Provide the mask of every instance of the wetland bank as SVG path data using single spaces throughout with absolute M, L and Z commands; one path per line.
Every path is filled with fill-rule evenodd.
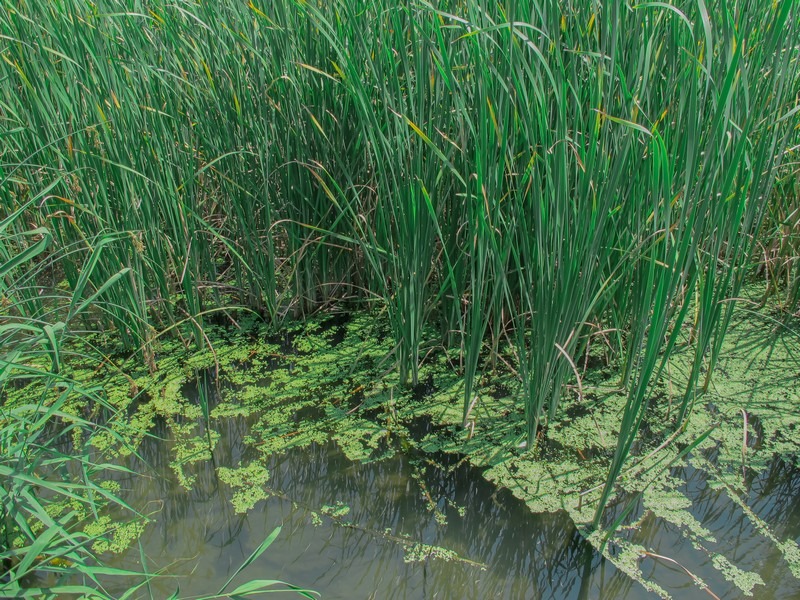
M 792 1 L 561 2 L 556 0 L 411 2 L 209 2 L 190 0 L 65 0 L 51 3 L 4 3 L 0 18 L 0 488 L 3 508 L 0 595 L 15 597 L 242 597 L 277 591 L 300 596 L 399 598 L 500 597 L 791 597 L 800 593 L 797 498 L 800 259 L 800 178 L 798 174 L 800 6 Z

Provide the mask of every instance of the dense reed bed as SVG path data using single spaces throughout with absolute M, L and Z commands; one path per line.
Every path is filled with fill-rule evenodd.
M 107 460 L 101 449 L 110 445 L 137 452 L 111 423 L 124 421 L 128 415 L 110 400 L 103 385 L 75 379 L 72 367 L 76 361 L 100 367 L 110 358 L 87 338 L 83 344 L 75 342 L 94 333 L 84 328 L 92 309 L 114 309 L 102 297 L 130 271 L 124 267 L 94 288 L 88 283 L 106 248 L 116 237 L 102 234 L 62 248 L 56 248 L 52 234 L 45 226 L 25 231 L 28 210 L 53 190 L 54 182 L 0 221 L 0 295 L 5 305 L 0 326 L 0 491 L 0 596 L 7 598 L 52 598 L 75 597 L 96 599 L 154 597 L 149 583 L 161 574 L 149 572 L 143 553 L 137 570 L 107 566 L 104 561 L 108 552 L 120 552 L 139 537 L 149 517 L 127 503 L 116 476 L 130 474 L 129 469 Z M 267 536 L 217 592 L 203 596 L 202 600 L 255 596 L 272 591 L 290 590 L 307 599 L 314 593 L 274 580 L 252 580 L 233 587 L 232 582 L 244 569 L 266 551 L 280 532 L 280 527 Z M 67 290 L 48 284 L 53 269 L 65 260 L 77 266 L 79 276 L 74 288 Z M 104 586 L 115 579 L 126 582 L 123 596 L 109 593 Z M 20 400 L 15 393 L 25 386 L 34 391 Z M 181 598 L 179 586 L 171 598 Z
M 675 403 L 674 428 L 681 429 L 710 379 L 737 297 L 748 276 L 765 273 L 788 313 L 798 309 L 797 149 L 800 6 L 794 1 L 684 0 L 635 4 L 533 0 L 486 4 L 472 0 L 399 3 L 377 0 L 198 2 L 183 0 L 5 2 L 0 19 L 0 203 L 4 215 L 22 215 L 3 222 L 5 275 L 16 269 L 25 282 L 5 310 L 5 326 L 36 335 L 40 349 L 56 348 L 52 323 L 80 323 L 112 332 L 155 369 L 154 339 L 189 328 L 197 346 L 207 345 L 202 326 L 210 313 L 240 305 L 276 324 L 342 302 L 388 313 L 401 381 L 415 384 L 426 353 L 439 346 L 459 351 L 465 420 L 481 395 L 479 375 L 492 366 L 506 340 L 520 381 L 519 404 L 527 419 L 529 448 L 554 418 L 569 384 L 581 385 L 577 365 L 593 340 L 607 345 L 629 398 L 596 520 L 597 525 L 647 411 L 653 388 L 675 347 L 689 345 L 693 358 L 687 385 Z M 38 292 L 47 281 L 65 282 L 67 317 L 51 318 L 52 303 Z M 23 367 L 13 350 L 3 357 L 7 373 Z M 56 262 L 39 248 L 49 238 L 60 251 Z M 40 261 L 37 270 L 19 271 L 30 260 Z

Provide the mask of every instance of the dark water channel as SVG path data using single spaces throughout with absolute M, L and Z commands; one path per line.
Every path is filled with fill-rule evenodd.
M 178 485 L 169 463 L 172 443 L 165 427 L 155 432 L 128 466 L 139 475 L 121 481 L 129 503 L 155 518 L 140 540 L 149 572 L 164 570 L 168 575 L 151 583 L 152 597 L 165 599 L 179 587 L 182 597 L 214 593 L 276 526 L 284 528 L 272 546 L 236 580 L 279 579 L 319 591 L 327 599 L 422 599 L 551 598 L 558 599 L 619 598 L 629 600 L 655 597 L 603 559 L 581 537 L 565 514 L 532 515 L 521 502 L 483 480 L 476 469 L 449 461 L 449 469 L 430 468 L 421 457 L 399 456 L 373 464 L 351 463 L 333 442 L 285 452 L 269 459 L 269 488 L 276 493 L 245 515 L 235 513 L 228 498 L 231 489 L 217 479 L 216 467 L 250 463 L 257 456 L 245 442 L 249 425 L 243 417 L 213 422 L 221 436 L 211 461 L 201 461 L 186 471 L 197 479 L 191 492 Z M 695 501 L 693 512 L 735 556 L 738 566 L 756 569 L 768 584 L 756 588 L 755 598 L 800 598 L 800 587 L 780 558 L 723 493 L 708 488 L 699 472 L 687 473 L 687 492 Z M 774 525 L 781 539 L 800 537 L 800 477 L 798 470 L 776 462 L 775 472 L 762 473 L 751 482 L 751 505 L 757 514 Z M 689 566 L 721 598 L 739 598 L 742 594 L 719 575 L 706 555 L 698 553 L 669 526 L 649 518 L 633 540 Z M 640 563 L 645 574 L 678 598 L 711 598 L 673 564 L 646 558 Z M 432 557 L 418 562 L 406 562 L 403 539 L 449 549 L 465 560 L 447 560 Z M 139 547 L 118 558 L 118 565 L 141 570 Z M 322 513 L 323 505 L 348 505 L 349 513 L 337 520 Z

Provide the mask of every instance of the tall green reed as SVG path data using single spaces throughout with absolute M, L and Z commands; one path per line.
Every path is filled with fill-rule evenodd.
M 108 359 L 101 354 L 74 355 L 86 321 L 93 322 L 113 310 L 114 288 L 124 285 L 130 269 L 124 268 L 95 288 L 91 282 L 105 252 L 121 239 L 119 235 L 106 234 L 60 249 L 49 227 L 28 228 L 28 208 L 43 204 L 60 182 L 56 181 L 39 190 L 28 190 L 29 200 L 0 221 L 0 297 L 4 303 L 0 319 L 0 596 L 12 598 L 61 598 L 67 596 L 98 598 L 140 597 L 154 575 L 104 565 L 101 549 L 115 535 L 116 527 L 111 524 L 99 533 L 90 533 L 90 526 L 113 510 L 118 526 L 129 520 L 146 520 L 106 483 L 117 473 L 130 473 L 125 467 L 107 461 L 95 447 L 127 444 L 117 428 L 107 427 L 106 423 L 123 419 L 117 407 L 107 402 L 102 385 L 77 381 L 70 376 L 73 359 L 101 364 Z M 206 598 L 246 597 L 287 590 L 311 599 L 315 593 L 277 580 L 253 579 L 229 590 L 234 579 L 269 547 L 280 531 L 279 527 L 258 547 L 217 592 Z M 58 285 L 59 270 L 67 259 L 75 266 L 76 281 L 73 290 L 65 291 Z M 121 595 L 111 596 L 104 587 L 115 577 L 128 588 Z M 9 194 L 9 179 L 0 180 L 0 195 Z M 209 420 L 207 398 L 203 406 L 206 428 Z
M 69 0 L 60 3 L 4 4 L 0 99 L 8 134 L 1 139 L 4 167 L 14 169 L 2 206 L 9 214 L 23 206 L 34 229 L 46 223 L 61 246 L 89 251 L 88 240 L 109 239 L 83 285 L 81 264 L 66 257 L 58 264 L 71 289 L 96 289 L 124 268 L 131 272 L 104 292 L 110 304 L 97 322 L 116 329 L 130 348 L 148 348 L 155 331 L 188 320 L 199 345 L 208 303 L 245 303 L 278 325 L 287 314 L 302 315 L 338 298 L 359 299 L 388 312 L 401 379 L 416 383 L 425 352 L 439 344 L 460 350 L 465 418 L 480 393 L 480 373 L 495 357 L 503 334 L 513 342 L 530 447 L 555 417 L 571 383 L 581 376 L 576 364 L 593 330 L 610 331 L 628 401 L 609 477 L 598 504 L 597 523 L 629 454 L 662 371 L 680 345 L 688 345 L 693 365 L 673 416 L 681 427 L 712 374 L 737 296 L 746 278 L 765 213 L 776 214 L 772 186 L 796 121 L 798 10 L 793 2 L 699 0 L 631 5 L 530 0 L 489 5 L 472 0 L 397 4 L 378 1 L 207 3 L 153 1 L 143 5 L 104 0 L 92 5 Z M 41 203 L 26 205 L 28 191 L 61 174 L 61 181 Z M 789 245 L 784 260 L 797 258 Z
M 796 40 L 800 19 L 788 2 L 766 13 L 745 2 L 737 11 L 723 2 L 720 12 L 712 12 L 702 2 L 677 10 L 662 24 L 682 48 L 697 47 L 694 64 L 679 63 L 671 68 L 661 68 L 660 73 L 674 73 L 673 86 L 672 125 L 652 128 L 652 182 L 661 188 L 661 203 L 651 211 L 652 237 L 643 247 L 648 261 L 639 261 L 633 290 L 640 308 L 638 318 L 630 324 L 632 344 L 628 352 L 629 370 L 633 375 L 616 449 L 594 517 L 597 526 L 646 413 L 654 385 L 673 353 L 690 310 L 695 310 L 687 341 L 694 351 L 685 391 L 677 408 L 676 427 L 683 427 L 699 394 L 708 386 L 735 303 L 745 279 L 754 241 L 766 211 L 776 172 L 775 163 L 783 155 L 791 130 L 785 115 L 794 99 L 790 87 L 797 79 L 797 62 L 789 48 L 780 49 L 780 39 Z M 665 52 L 665 60 L 678 63 L 675 52 Z M 697 387 L 703 370 L 706 374 L 705 385 Z

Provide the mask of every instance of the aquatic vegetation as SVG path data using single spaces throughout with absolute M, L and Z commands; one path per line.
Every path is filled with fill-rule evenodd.
M 308 353 L 288 344 L 278 354 L 264 326 L 214 339 L 215 356 L 173 353 L 171 370 L 137 376 L 140 398 L 131 406 L 128 378 L 108 376 L 107 395 L 131 411 L 129 419 L 112 422 L 106 437 L 121 447 L 140 438 L 127 427 L 132 421 L 152 428 L 158 421 L 170 437 L 170 460 L 186 485 L 191 486 L 193 467 L 215 453 L 217 428 L 230 419 L 247 419 L 245 442 L 257 458 L 217 469 L 218 476 L 231 491 L 230 500 L 236 512 L 245 512 L 268 496 L 284 492 L 271 486 L 263 459 L 291 448 L 335 441 L 351 460 L 380 461 L 398 452 L 420 452 L 417 469 L 449 469 L 432 458 L 445 451 L 484 469 L 484 477 L 511 491 L 535 512 L 566 511 L 587 538 L 616 566 L 665 598 L 670 593 L 646 578 L 638 564 L 654 552 L 636 535 L 644 522 L 657 519 L 668 523 L 745 593 L 759 589 L 759 574 L 736 563 L 725 546 L 693 510 L 684 489 L 686 468 L 702 469 L 709 485 L 725 491 L 743 514 L 797 571 L 798 544 L 775 533 L 773 526 L 747 508 L 743 464 L 751 474 L 767 468 L 776 453 L 789 462 L 797 459 L 800 441 L 785 432 L 794 427 L 796 396 L 792 388 L 773 385 L 792 378 L 798 367 L 790 332 L 778 337 L 771 350 L 760 345 L 759 320 L 746 311 L 733 321 L 732 332 L 721 352 L 717 379 L 685 430 L 676 435 L 665 415 L 675 409 L 665 400 L 643 435 L 611 501 L 615 517 L 626 515 L 620 525 L 593 529 L 595 506 L 607 473 L 607 457 L 613 452 L 621 414 L 627 400 L 608 369 L 588 370 L 583 378 L 583 394 L 566 399 L 562 416 L 549 425 L 546 439 L 532 453 L 520 446 L 526 439 L 525 417 L 512 397 L 519 383 L 512 373 L 499 370 L 482 384 L 498 393 L 484 395 L 474 408 L 474 428 L 461 427 L 461 382 L 446 354 L 433 355 L 419 373 L 424 385 L 410 389 L 400 387 L 396 374 L 377 366 L 387 351 L 387 343 L 365 333 L 365 324 L 374 322 L 371 315 L 355 315 L 342 325 L 333 344 L 326 328 L 331 317 L 316 317 L 307 331 L 295 338 Z M 678 396 L 692 356 L 673 354 L 668 377 L 656 392 L 667 398 Z M 196 369 L 218 368 L 207 421 L 196 401 Z M 325 505 L 307 507 L 312 523 L 327 517 L 345 527 L 360 527 L 346 521 L 348 509 L 333 498 Z M 389 532 L 387 541 L 409 548 L 423 544 L 409 556 L 449 558 L 449 553 L 428 552 L 423 542 Z M 419 493 L 443 527 L 444 510 L 454 499 L 433 497 L 419 479 Z M 743 398 L 748 416 L 748 441 L 743 462 Z M 94 378 L 98 373 L 76 369 L 76 377 Z
M 146 522 L 136 521 L 118 524 L 112 524 L 111 517 L 106 514 L 96 520 L 87 524 L 84 529 L 86 535 L 96 539 L 92 546 L 92 550 L 99 555 L 109 552 L 119 554 L 126 550 L 129 546 L 137 540 L 146 526 Z
M 61 266 L 69 290 L 100 289 L 109 302 L 93 318 L 98 326 L 113 327 L 127 349 L 154 370 L 162 337 L 174 334 L 213 355 L 205 327 L 216 322 L 240 323 L 231 305 L 256 311 L 276 327 L 334 301 L 354 301 L 384 311 L 400 382 L 416 384 L 428 352 L 440 343 L 457 351 L 462 380 L 462 420 L 467 420 L 485 367 L 498 364 L 500 340 L 511 339 L 531 449 L 544 426 L 553 421 L 590 340 L 601 336 L 630 395 L 604 495 L 608 495 L 623 468 L 669 354 L 686 337 L 696 353 L 673 419 L 678 428 L 708 383 L 761 230 L 769 232 L 780 248 L 765 255 L 771 272 L 794 273 L 794 169 L 780 167 L 795 151 L 798 9 L 789 1 L 765 9 L 750 1 L 708 8 L 705 3 L 641 4 L 629 10 L 584 3 L 566 10 L 554 0 L 485 7 L 479 2 L 414 3 L 398 13 L 388 2 L 262 3 L 181 6 L 158 0 L 142 14 L 109 0 L 91 8 L 72 0 L 55 8 L 33 4 L 5 10 L 1 99 L 8 108 L 9 132 L 2 149 L 13 173 L 0 200 L 10 213 L 19 209 L 66 247 L 96 236 L 98 251 L 86 271 L 68 255 Z M 39 165 L 52 165 L 57 176 L 36 210 L 27 193 L 44 185 Z M 52 82 L 46 93 L 35 81 Z
M 124 373 L 116 359 L 102 352 L 96 344 L 109 339 L 81 330 L 95 313 L 108 308 L 106 294 L 130 272 L 125 268 L 93 286 L 89 283 L 113 236 L 101 235 L 73 247 L 49 249 L 55 237 L 47 227 L 27 231 L 22 208 L 0 220 L 0 290 L 4 311 L 0 323 L 0 482 L 0 595 L 7 597 L 56 598 L 71 595 L 93 598 L 112 598 L 104 586 L 111 578 L 126 582 L 126 597 L 141 591 L 158 575 L 104 565 L 106 553 L 121 553 L 136 542 L 153 516 L 141 514 L 127 503 L 117 477 L 131 475 L 129 470 L 112 461 L 116 455 L 136 453 L 143 437 L 149 435 L 157 418 L 168 418 L 176 430 L 189 440 L 174 454 L 179 476 L 187 463 L 209 456 L 218 433 L 210 432 L 198 442 L 192 437 L 197 423 L 179 423 L 176 417 L 198 419 L 203 411 L 186 404 L 179 388 L 186 376 Z M 278 581 L 252 580 L 230 592 L 242 598 L 270 591 L 294 591 L 310 599 L 311 593 Z M 81 268 L 75 287 L 70 290 L 44 283 L 51 271 L 68 258 Z M 44 200 L 55 184 L 34 193 L 29 204 Z M 266 549 L 273 535 L 250 557 L 250 562 Z M 105 370 L 107 386 L 98 385 L 95 380 Z M 9 179 L 1 175 L 0 188 L 5 194 Z M 222 598 L 232 579 L 212 598 Z M 144 401 L 142 388 L 152 395 Z
M 589 540 L 633 575 L 644 547 L 614 532 L 647 514 L 672 523 L 706 554 L 721 557 L 709 532 L 691 513 L 673 471 L 684 466 L 700 469 L 729 496 L 744 494 L 750 473 L 767 467 L 774 456 L 796 462 L 799 396 L 790 385 L 762 394 L 754 366 L 776 381 L 795 369 L 797 338 L 785 334 L 800 303 L 797 171 L 800 5 L 796 2 L 567 3 L 556 0 L 397 2 L 383 0 L 180 2 L 153 0 L 134 8 L 122 0 L 4 3 L 0 16 L 0 157 L 0 425 L 3 433 L 6 554 L 15 538 L 31 554 L 36 527 L 51 523 L 77 572 L 94 559 L 77 533 L 86 517 L 121 501 L 116 492 L 95 482 L 110 460 L 134 452 L 156 428 L 171 440 L 170 465 L 186 489 L 193 487 L 195 466 L 215 457 L 220 420 L 252 419 L 247 441 L 264 456 L 333 439 L 353 461 L 372 461 L 411 451 L 458 453 L 537 510 L 565 510 Z M 266 491 L 256 461 L 218 474 L 235 492 L 237 510 L 252 507 Z M 81 505 L 50 515 L 32 491 L 38 484 Z M 717 557 L 717 566 L 749 594 L 757 579 Z M 730 335 L 743 314 L 757 322 L 734 343 Z M 764 533 L 794 563 L 794 546 Z M 755 274 L 767 283 L 756 295 L 745 291 Z M 36 558 L 17 562 L 16 584 Z M 50 483 L 44 464 L 68 483 Z M 414 424 L 432 425 L 418 436 Z
M 350 512 L 350 507 L 346 505 L 339 501 L 338 501 L 333 505 L 325 505 L 321 507 L 320 512 L 332 518 L 337 519 L 341 519 L 345 516 Z
M 248 465 L 235 468 L 219 467 L 217 472 L 220 480 L 235 490 L 231 498 L 231 502 L 236 512 L 242 514 L 246 513 L 250 510 L 260 501 L 270 496 L 269 492 L 265 487 L 269 480 L 269 472 L 263 465 L 254 462 Z
M 421 562 L 433 558 L 441 559 L 447 561 L 457 559 L 457 554 L 450 550 L 444 548 L 422 544 L 414 544 L 406 549 L 404 560 L 407 562 Z
M 246 441 L 261 457 L 333 439 L 351 460 L 380 461 L 398 452 L 420 452 L 417 469 L 449 469 L 430 458 L 446 451 L 485 469 L 484 476 L 526 502 L 532 512 L 566 511 L 585 536 L 617 567 L 663 597 L 670 593 L 646 578 L 638 564 L 645 559 L 666 561 L 636 534 L 645 522 L 662 521 L 711 561 L 720 574 L 746 593 L 757 593 L 760 575 L 739 565 L 725 545 L 695 511 L 684 488 L 687 474 L 701 470 L 709 487 L 723 490 L 744 515 L 786 560 L 794 573 L 797 568 L 797 543 L 775 534 L 773 526 L 747 508 L 744 473 L 756 473 L 768 467 L 777 455 L 790 462 L 797 460 L 800 441 L 784 432 L 795 420 L 793 388 L 773 385 L 793 378 L 798 363 L 790 340 L 779 338 L 770 352 L 757 343 L 759 324 L 750 312 L 733 319 L 732 332 L 721 353 L 719 374 L 687 428 L 676 436 L 665 414 L 675 409 L 666 401 L 648 427 L 611 500 L 618 523 L 600 529 L 593 526 L 596 505 L 607 473 L 607 457 L 614 451 L 617 428 L 627 399 L 607 371 L 587 372 L 582 396 L 567 400 L 563 417 L 549 425 L 546 442 L 539 445 L 533 455 L 518 446 L 526 437 L 524 415 L 511 397 L 486 395 L 475 408 L 477 417 L 474 429 L 462 428 L 459 379 L 446 360 L 433 359 L 419 371 L 428 383 L 423 394 L 397 386 L 394 373 L 379 377 L 372 360 L 385 351 L 384 342 L 364 336 L 361 315 L 344 324 L 340 343 L 325 342 L 325 317 L 320 317 L 302 339 L 317 349 L 306 355 L 288 349 L 284 357 L 241 374 L 239 357 L 261 348 L 262 334 L 222 339 L 215 344 L 219 370 L 220 403 L 211 410 L 210 427 L 235 414 L 252 422 Z M 670 377 L 657 392 L 665 396 L 678 395 L 692 357 L 676 353 L 670 361 Z M 199 447 L 201 439 L 191 427 L 171 428 L 176 455 Z M 340 522 L 348 510 L 331 498 L 327 505 L 308 508 L 311 521 L 319 524 L 323 515 Z M 419 479 L 419 492 L 442 526 L 445 522 L 442 507 L 450 505 L 453 499 L 432 497 Z M 258 461 L 219 474 L 237 486 L 251 471 L 265 474 Z M 493 387 L 512 395 L 517 384 L 512 374 L 498 372 Z M 744 423 L 740 409 L 744 397 L 749 417 L 749 435 L 743 464 L 742 438 Z M 257 498 L 283 492 L 266 486 L 265 478 Z M 363 368 L 349 368 L 354 355 L 362 356 Z M 287 378 L 302 377 L 303 385 L 288 384 Z M 179 411 L 190 395 L 172 405 Z M 407 539 L 409 546 L 423 542 Z
M 72 295 L 60 296 L 58 291 L 32 290 L 33 280 L 49 266 L 40 260 L 53 242 L 53 235 L 46 227 L 27 231 L 23 209 L 8 214 L 0 223 L 0 292 L 8 310 L 0 323 L 0 505 L 3 513 L 0 522 L 0 595 L 14 597 L 55 597 L 62 593 L 95 594 L 92 584 L 101 572 L 109 576 L 140 575 L 121 569 L 102 569 L 97 558 L 106 548 L 125 548 L 140 532 L 144 518 L 124 502 L 115 486 L 102 483 L 102 477 L 126 471 L 91 452 L 94 436 L 103 434 L 121 446 L 125 440 L 111 429 L 92 420 L 92 411 L 120 414 L 105 398 L 100 386 L 75 380 L 68 366 L 69 341 L 78 337 L 74 327 L 124 274 L 123 270 L 95 289 L 86 289 L 88 278 L 105 247 L 106 235 L 93 240 L 87 253 L 73 248 L 73 260 L 83 253 L 86 263 Z M 119 523 L 98 516 L 111 506 L 119 511 Z M 39 201 L 52 190 L 53 185 L 34 194 L 29 203 Z M 53 576 L 53 582 L 39 589 L 37 577 Z M 63 584 L 70 576 L 74 578 L 70 585 Z
M 764 581 L 758 574 L 750 572 L 743 571 L 734 565 L 725 557 L 719 554 L 714 554 L 712 558 L 715 568 L 724 574 L 725 578 L 735 583 L 736 587 L 740 589 L 745 596 L 753 596 L 753 590 L 758 585 L 765 585 Z

